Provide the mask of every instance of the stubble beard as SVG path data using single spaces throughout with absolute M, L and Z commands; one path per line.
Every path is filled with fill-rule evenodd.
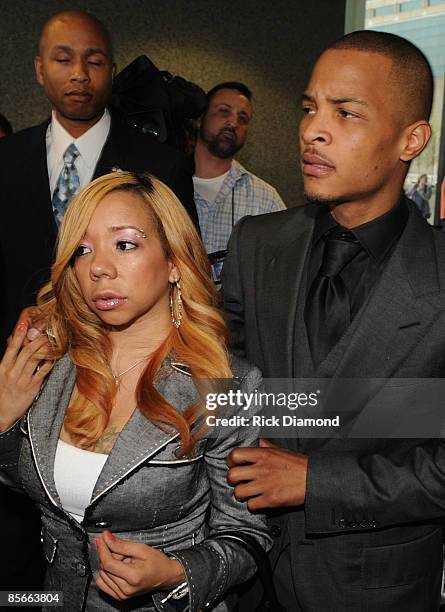
M 318 205 L 316 206 L 321 206 L 325 205 L 330 206 L 335 206 L 339 204 L 343 203 L 343 199 L 329 195 L 319 194 L 314 194 L 309 192 L 305 190 L 304 193 L 305 198 L 308 203 Z

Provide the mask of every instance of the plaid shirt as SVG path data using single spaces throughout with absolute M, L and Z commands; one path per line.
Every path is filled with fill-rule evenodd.
M 198 213 L 202 237 L 207 252 L 211 253 L 226 249 L 233 226 L 238 220 L 247 215 L 257 215 L 285 209 L 285 205 L 275 188 L 248 171 L 237 161 L 233 160 L 230 170 L 223 183 L 212 206 L 195 189 L 194 197 Z

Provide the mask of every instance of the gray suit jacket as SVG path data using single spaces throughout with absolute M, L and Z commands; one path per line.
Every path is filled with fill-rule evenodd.
M 304 507 L 282 512 L 281 516 L 271 518 L 272 530 L 278 541 L 273 550 L 273 561 L 280 563 L 286 556 L 292 575 L 286 598 L 289 611 L 317 612 L 321 610 L 377 612 L 402 609 L 406 612 L 428 612 L 438 610 L 441 564 L 442 523 L 445 517 L 445 445 L 442 440 L 340 439 L 298 439 L 283 440 L 286 447 L 309 454 L 307 493 Z M 280 378 L 424 378 L 445 376 L 445 236 L 433 230 L 420 216 L 414 205 L 409 203 L 410 212 L 406 228 L 373 291 L 347 331 L 316 371 L 312 363 L 304 320 L 307 266 L 316 212 L 312 206 L 242 220 L 233 232 L 223 272 L 224 303 L 231 330 L 231 348 L 258 366 L 265 377 Z M 367 397 L 361 399 L 360 410 L 367 407 Z
M 193 458 L 178 458 L 175 453 L 178 447 L 178 434 L 166 433 L 155 426 L 136 410 L 119 436 L 99 476 L 83 521 L 80 525 L 63 509 L 54 482 L 54 459 L 60 431 L 75 381 L 75 369 L 67 355 L 56 365 L 39 397 L 24 418 L 0 436 L 0 472 L 10 485 L 21 485 L 39 507 L 42 518 L 42 536 L 44 551 L 48 564 L 45 589 L 63 590 L 65 610 L 98 610 L 127 609 L 126 605 L 135 605 L 136 610 L 153 610 L 149 597 L 139 596 L 134 602 L 123 605 L 101 593 L 92 579 L 99 566 L 94 540 L 105 527 L 123 538 L 145 543 L 173 554 L 183 565 L 190 591 L 189 602 L 191 612 L 205 609 L 223 611 L 231 608 L 223 599 L 230 588 L 248 578 L 254 572 L 254 564 L 250 556 L 236 544 L 214 539 L 212 535 L 223 529 L 237 529 L 250 534 L 266 548 L 271 544 L 263 516 L 250 514 L 245 504 L 235 500 L 226 479 L 226 456 L 235 446 L 256 444 L 255 429 L 238 429 L 228 433 L 220 432 L 216 439 L 207 434 L 198 441 Z M 166 361 L 157 388 L 171 404 L 182 410 L 196 398 L 196 390 L 191 377 L 179 370 Z M 242 391 L 254 391 L 262 378 L 258 371 L 236 357 L 233 366 Z M 170 603 L 159 603 L 166 593 L 154 593 L 153 597 L 157 610 L 170 610 Z

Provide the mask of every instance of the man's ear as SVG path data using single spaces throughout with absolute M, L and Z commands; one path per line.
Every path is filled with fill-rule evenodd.
M 407 127 L 404 133 L 404 144 L 400 159 L 405 162 L 409 162 L 420 155 L 427 145 L 431 137 L 431 127 L 428 121 L 424 120 L 421 120 Z
M 34 62 L 36 78 L 39 84 L 43 86 L 44 83 L 43 72 L 41 57 L 38 55 L 36 56 L 35 57 Z

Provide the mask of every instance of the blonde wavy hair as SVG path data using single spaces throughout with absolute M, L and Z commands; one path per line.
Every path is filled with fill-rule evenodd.
M 199 401 L 180 413 L 161 396 L 154 385 L 155 377 L 166 357 L 171 354 L 190 368 L 191 375 L 196 379 L 219 379 L 232 377 L 227 348 L 227 328 L 217 306 L 217 293 L 211 280 L 208 259 L 195 227 L 180 202 L 169 188 L 154 177 L 119 171 L 98 178 L 81 191 L 69 207 L 60 229 L 55 263 L 52 267 L 51 280 L 39 291 L 38 302 L 48 322 L 48 329 L 54 343 L 54 355 L 56 360 L 68 351 L 77 369 L 77 394 L 67 411 L 64 424 L 69 435 L 79 447 L 89 448 L 99 439 L 107 427 L 117 389 L 110 366 L 112 350 L 107 327 L 89 307 L 83 297 L 73 269 L 73 258 L 97 207 L 106 195 L 118 191 L 138 194 L 151 217 L 165 254 L 176 266 L 180 275 L 182 295 L 182 319 L 179 329 L 172 324 L 170 333 L 153 354 L 138 383 L 136 393 L 138 409 L 151 421 L 162 428 L 173 428 L 180 433 L 183 454 L 190 453 L 196 440 L 191 431 L 191 426 L 197 415 Z M 173 303 L 177 303 L 176 287 L 171 285 Z

